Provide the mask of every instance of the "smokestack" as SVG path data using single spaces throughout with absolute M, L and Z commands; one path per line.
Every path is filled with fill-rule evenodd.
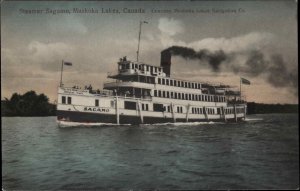
M 161 67 L 163 67 L 163 72 L 166 73 L 167 78 L 168 77 L 170 77 L 171 61 L 171 53 L 168 49 L 161 52 Z

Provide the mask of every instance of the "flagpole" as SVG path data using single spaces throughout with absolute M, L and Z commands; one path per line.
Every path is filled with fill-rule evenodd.
M 62 86 L 62 79 L 63 67 L 64 61 L 62 60 L 61 73 L 60 86 L 61 88 Z
M 138 44 L 137 55 L 137 63 L 139 60 L 139 56 L 140 42 L 141 35 L 142 25 L 144 23 L 148 24 L 148 22 L 144 21 L 140 21 L 139 30 Z
M 141 29 L 142 21 L 140 21 L 139 30 L 138 44 L 137 57 L 137 61 L 138 63 L 139 51 L 140 43 Z

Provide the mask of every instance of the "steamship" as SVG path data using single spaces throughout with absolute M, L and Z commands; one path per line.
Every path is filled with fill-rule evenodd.
M 69 87 L 65 87 L 62 82 L 63 65 L 72 65 L 72 63 L 62 61 L 60 86 L 58 88 L 57 119 L 59 123 L 65 122 L 92 123 L 134 124 L 171 123 L 181 122 L 220 121 L 240 121 L 245 119 L 247 107 L 246 102 L 242 100 L 241 91 L 234 90 L 234 87 L 228 85 L 207 83 L 177 79 L 170 77 L 172 52 L 168 49 L 161 52 L 161 61 L 160 66 L 149 65 L 139 61 L 139 52 L 142 23 L 149 23 L 145 21 L 140 21 L 139 26 L 139 31 L 137 55 L 137 61 L 130 61 L 125 57 L 121 58 L 117 64 L 118 68 L 116 73 L 109 73 L 107 77 L 114 81 L 104 84 L 103 90 L 94 90 L 91 85 L 82 89 L 77 86 Z M 246 83 L 250 84 L 249 80 L 243 79 Z
M 108 77 L 113 81 L 105 84 L 103 90 L 96 90 L 91 87 L 86 87 L 82 89 L 76 86 L 70 87 L 66 87 L 61 83 L 58 89 L 57 118 L 58 122 L 67 121 L 67 122 L 90 123 L 136 124 L 169 123 L 183 122 L 218 121 L 226 122 L 231 121 L 237 122 L 245 119 L 246 115 L 247 106 L 245 101 L 241 99 L 241 91 L 233 89 L 236 87 L 220 84 L 216 84 L 176 79 L 170 76 L 171 64 L 171 52 L 166 50 L 161 52 L 161 61 L 160 66 L 155 66 L 136 61 L 130 61 L 125 57 L 121 58 L 117 64 L 117 72 L 108 74 Z

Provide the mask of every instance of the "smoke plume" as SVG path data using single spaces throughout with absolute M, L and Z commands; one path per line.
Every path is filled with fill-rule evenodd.
M 185 59 L 198 60 L 201 65 L 207 63 L 211 69 L 215 72 L 220 72 L 221 65 L 226 65 L 226 68 L 237 74 L 242 72 L 249 76 L 256 77 L 260 75 L 265 75 L 268 83 L 275 87 L 287 87 L 291 88 L 294 93 L 298 95 L 298 75 L 296 70 L 289 71 L 287 67 L 288 64 L 283 59 L 282 55 L 278 54 L 273 54 L 268 58 L 263 52 L 259 50 L 255 50 L 243 52 L 233 52 L 227 53 L 223 50 L 211 51 L 204 49 L 197 51 L 191 48 L 179 46 L 171 46 L 163 51 L 170 51 L 171 55 L 175 56 L 179 56 Z M 230 62 L 239 56 L 245 56 L 246 60 L 242 63 L 235 65 Z
M 188 59 L 197 60 L 201 61 L 206 62 L 210 65 L 213 70 L 213 71 L 218 72 L 220 68 L 219 68 L 222 62 L 224 62 L 229 59 L 229 55 L 226 55 L 223 50 L 216 51 L 214 52 L 210 52 L 209 50 L 203 49 L 197 52 L 194 49 L 185 47 L 177 46 L 173 46 L 169 48 L 164 51 L 170 51 L 172 55 L 176 56 L 180 56 L 183 58 Z

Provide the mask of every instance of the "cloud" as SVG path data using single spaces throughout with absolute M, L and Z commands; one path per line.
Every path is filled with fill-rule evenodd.
M 207 38 L 187 44 L 189 46 L 195 49 L 207 49 L 212 51 L 216 51 L 221 49 L 227 52 L 234 52 L 238 51 L 240 52 L 252 50 L 256 50 L 263 49 L 267 47 L 273 42 L 275 37 L 272 33 L 260 32 L 252 32 L 247 34 L 231 38 L 223 38 L 225 37 L 217 38 Z
M 176 20 L 172 18 L 160 18 L 159 21 L 158 27 L 161 32 L 171 36 L 177 35 L 176 34 L 184 32 L 184 28 L 182 22 L 178 20 Z
M 63 59 L 67 59 L 71 53 L 72 53 L 73 49 L 71 46 L 61 42 L 49 43 L 44 43 L 37 41 L 31 41 L 27 47 L 28 55 L 27 59 L 31 61 L 32 63 L 37 65 L 41 67 L 42 69 L 50 71 L 58 71 L 59 69 L 58 65 Z

